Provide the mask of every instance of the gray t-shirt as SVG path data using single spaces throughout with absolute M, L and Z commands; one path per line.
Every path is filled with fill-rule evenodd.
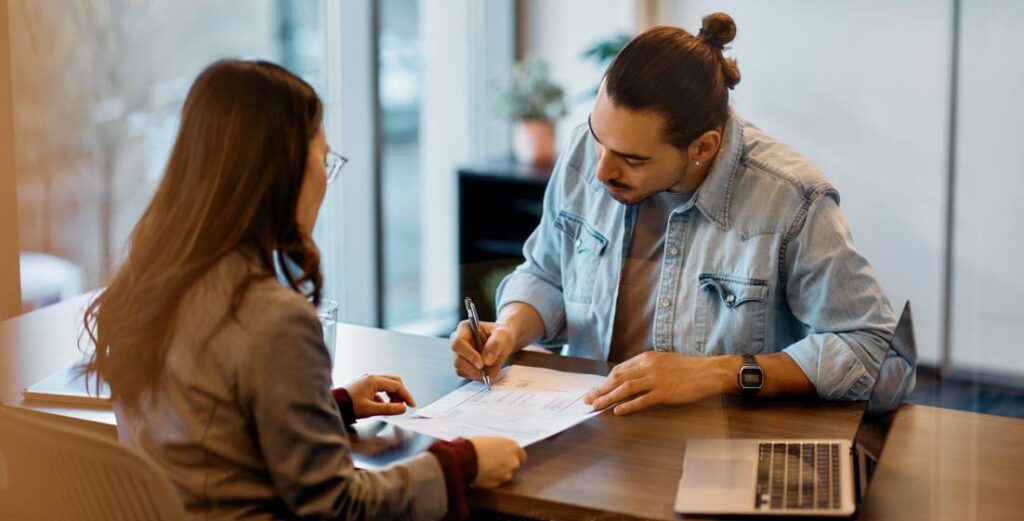
M 658 282 L 661 272 L 668 219 L 673 210 L 685 204 L 693 196 L 691 192 L 683 193 L 662 192 L 653 196 L 639 204 L 633 236 L 629 251 L 623 260 L 612 338 L 608 361 L 621 362 L 650 349 L 653 343 L 653 327 L 656 307 Z

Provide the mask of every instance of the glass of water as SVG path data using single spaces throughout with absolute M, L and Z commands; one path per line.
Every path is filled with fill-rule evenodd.
M 325 344 L 329 354 L 332 368 L 335 360 L 335 354 L 337 331 L 338 303 L 332 300 L 322 299 L 317 309 L 317 315 L 322 327 Z

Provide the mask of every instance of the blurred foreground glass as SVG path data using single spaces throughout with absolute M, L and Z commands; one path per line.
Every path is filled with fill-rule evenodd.
M 338 303 L 332 300 L 322 299 L 317 309 L 317 315 L 323 329 L 324 341 L 330 357 L 332 369 L 334 364 L 335 356 L 337 333 Z

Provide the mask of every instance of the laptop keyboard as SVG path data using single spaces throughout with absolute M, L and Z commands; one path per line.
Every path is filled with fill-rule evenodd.
M 810 509 L 838 509 L 840 505 L 839 443 L 760 443 L 758 450 L 757 484 L 755 496 L 755 508 L 759 510 Z

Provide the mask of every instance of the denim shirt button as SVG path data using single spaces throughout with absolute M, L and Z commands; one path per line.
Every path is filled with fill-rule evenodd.
M 679 254 L 679 249 L 676 247 L 672 247 L 669 249 L 669 253 L 671 256 L 675 256 Z
M 735 295 L 733 294 L 729 294 L 725 296 L 725 303 L 730 306 L 734 304 L 736 299 Z
M 575 245 L 577 249 L 581 248 L 583 243 L 582 239 L 577 239 Z
M 661 307 L 663 308 L 667 308 L 671 305 L 671 301 L 667 298 L 663 298 L 660 302 Z

